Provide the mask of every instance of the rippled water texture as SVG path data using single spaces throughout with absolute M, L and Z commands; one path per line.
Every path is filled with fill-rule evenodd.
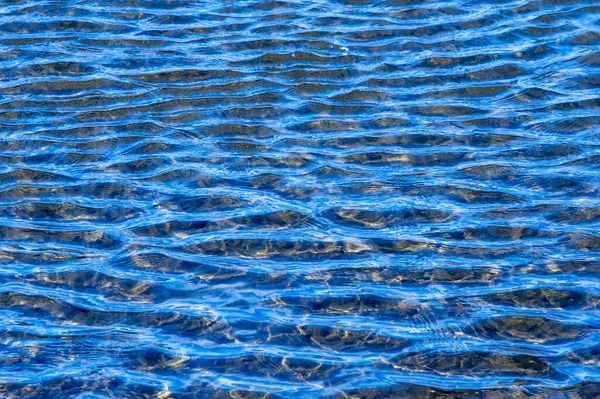
M 266 1 L 114 0 L 4 0 L 0 12 L 0 398 L 526 398 L 600 398 L 600 202 L 600 4 L 595 0 L 306 0 Z

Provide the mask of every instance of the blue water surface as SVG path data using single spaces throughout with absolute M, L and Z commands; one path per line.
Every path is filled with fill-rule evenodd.
M 527 398 L 600 398 L 600 230 L 600 2 L 594 0 L 228 0 L 2 0 L 0 4 L 0 398 L 8 398 Z

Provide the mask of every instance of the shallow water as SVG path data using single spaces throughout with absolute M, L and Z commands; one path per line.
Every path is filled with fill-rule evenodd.
M 259 398 L 316 397 L 339 398 L 600 398 L 599 178 L 600 158 L 600 6 L 595 0 L 467 0 L 227 1 L 139 0 L 31 1 L 9 0 L 0 9 L 0 398 Z

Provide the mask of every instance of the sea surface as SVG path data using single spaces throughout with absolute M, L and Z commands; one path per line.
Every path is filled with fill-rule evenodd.
M 600 398 L 600 3 L 596 0 L 212 0 L 4 0 L 0 2 L 0 398 L 247 398 L 328 398 L 335 399 L 418 398 Z

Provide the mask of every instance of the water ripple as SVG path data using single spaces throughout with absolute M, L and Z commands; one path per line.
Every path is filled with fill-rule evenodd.
M 599 178 L 600 42 L 598 5 L 593 0 L 414 1 L 392 0 L 247 0 L 220 2 L 169 0 L 17 1 L 0 6 L 0 394 L 7 398 L 119 397 L 126 398 L 322 397 L 327 398 L 588 398 L 600 396 L 599 348 L 600 194 Z

